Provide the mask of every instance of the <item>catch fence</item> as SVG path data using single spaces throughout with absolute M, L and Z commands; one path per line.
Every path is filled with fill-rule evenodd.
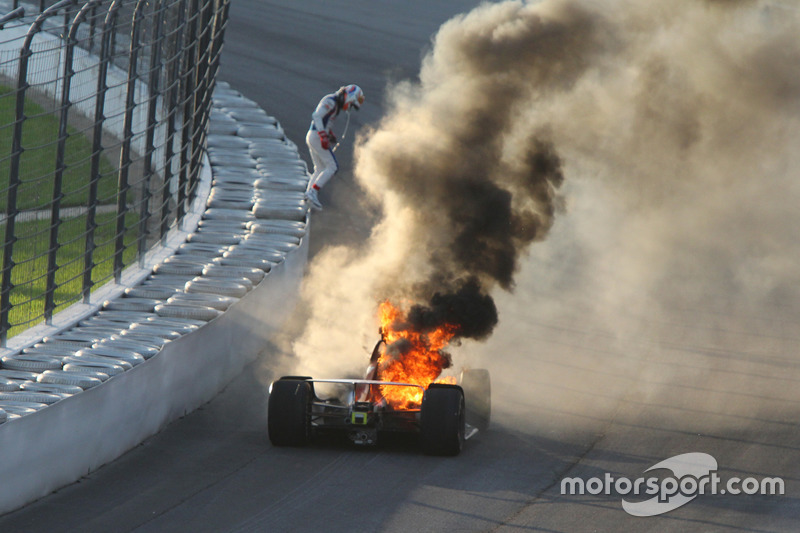
M 40 321 L 50 321 L 55 312 L 80 300 L 88 302 L 92 288 L 120 278 L 123 268 L 143 259 L 146 251 L 165 236 L 172 226 L 180 224 L 197 190 L 214 88 L 230 0 L 102 0 L 23 3 L 13 0 L 0 23 L 0 207 L 4 214 L 0 223 L 0 234 L 4 234 L 0 292 L 0 343 Z

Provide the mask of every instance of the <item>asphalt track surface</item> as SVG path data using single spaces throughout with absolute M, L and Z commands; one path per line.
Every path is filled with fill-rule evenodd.
M 288 362 L 270 349 L 212 402 L 179 420 L 121 458 L 68 487 L 0 519 L 0 531 L 567 531 L 796 531 L 800 522 L 800 431 L 800 365 L 797 358 L 799 312 L 792 306 L 754 315 L 717 303 L 688 308 L 666 320 L 632 312 L 615 316 L 613 331 L 598 319 L 593 303 L 600 294 L 585 294 L 564 303 L 559 286 L 534 283 L 563 267 L 543 244 L 523 268 L 515 295 L 500 296 L 501 323 L 484 352 L 508 357 L 474 357 L 493 371 L 493 429 L 470 441 L 458 459 L 420 456 L 411 442 L 393 441 L 378 449 L 356 449 L 344 443 L 326 442 L 302 449 L 273 448 L 266 437 L 266 383 Z M 326 2 L 233 0 L 221 77 L 278 118 L 301 149 L 310 111 L 323 93 L 349 82 L 361 83 L 368 101 L 351 125 L 353 131 L 380 118 L 386 81 L 415 77 L 421 57 L 438 25 L 474 2 L 378 1 Z M 674 511 L 653 517 L 632 517 L 622 509 L 620 495 L 561 495 L 561 478 L 639 477 L 649 467 L 676 454 L 703 451 L 718 460 L 720 478 L 780 476 L 785 480 L 784 496 L 705 494 Z M 363 240 L 375 215 L 357 206 L 358 189 L 350 174 L 351 144 L 339 152 L 343 170 L 322 196 L 326 209 L 314 219 L 311 255 L 328 244 Z M 626 282 L 601 269 L 592 275 L 596 286 Z M 548 242 L 569 237 L 556 226 Z

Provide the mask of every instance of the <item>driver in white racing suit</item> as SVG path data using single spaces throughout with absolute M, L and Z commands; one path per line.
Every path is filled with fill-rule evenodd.
M 321 210 L 322 206 L 317 195 L 321 189 L 333 176 L 338 170 L 338 164 L 334 155 L 334 150 L 337 140 L 332 130 L 335 119 L 341 110 L 348 112 L 352 109 L 358 110 L 363 103 L 365 98 L 363 92 L 359 86 L 353 84 L 342 87 L 334 93 L 324 96 L 312 114 L 312 122 L 306 137 L 306 141 L 314 166 L 314 171 L 310 178 L 305 198 L 314 209 Z

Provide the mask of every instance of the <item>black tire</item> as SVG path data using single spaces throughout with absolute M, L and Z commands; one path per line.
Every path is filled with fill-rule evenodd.
M 424 393 L 421 408 L 420 433 L 420 441 L 422 449 L 427 455 L 448 456 L 456 456 L 461 452 L 465 438 L 465 406 L 463 390 L 457 386 L 444 386 L 433 384 Z
M 270 440 L 274 446 L 303 446 L 307 444 L 310 438 L 310 405 L 312 397 L 310 384 L 306 380 L 288 379 L 281 379 L 272 383 L 268 406 L 268 431 Z
M 464 369 L 461 375 L 461 386 L 464 392 L 466 408 L 466 423 L 477 428 L 480 431 L 485 431 L 489 428 L 491 415 L 491 384 L 489 372 L 485 369 Z

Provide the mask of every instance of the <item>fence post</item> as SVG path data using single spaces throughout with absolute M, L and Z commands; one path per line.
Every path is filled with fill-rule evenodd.
M 13 246 L 17 239 L 15 235 L 15 218 L 18 213 L 17 204 L 17 194 L 20 182 L 20 161 L 23 150 L 22 143 L 23 126 L 25 119 L 24 109 L 26 91 L 29 86 L 27 79 L 28 62 L 32 54 L 30 47 L 33 37 L 40 31 L 44 21 L 65 6 L 75 2 L 75 0 L 62 0 L 39 14 L 28 30 L 20 50 L 15 111 L 15 117 L 9 173 L 9 186 L 6 213 L 6 228 L 3 253 L 2 280 L 0 284 L 0 345 L 5 346 L 10 325 L 9 316 L 11 306 L 10 295 L 13 285 L 11 277 L 14 264 L 13 257 Z
M 176 130 L 175 122 L 177 119 L 176 112 L 178 105 L 178 97 L 180 73 L 181 54 L 184 44 L 186 0 L 180 0 L 178 14 L 175 55 L 171 58 L 169 78 L 169 100 L 167 128 L 167 139 L 164 158 L 165 163 L 164 184 L 162 192 L 160 239 L 165 239 L 169 226 L 169 201 L 170 197 L 169 190 L 170 184 L 173 174 L 172 166 L 174 154 L 174 146 Z
M 93 4 L 91 11 L 91 15 L 89 18 L 89 42 L 88 47 L 89 51 L 93 50 L 94 46 L 94 39 L 96 31 L 96 16 L 97 4 Z
M 180 160 L 180 168 L 176 218 L 179 224 L 182 224 L 186 209 L 187 187 L 190 169 L 192 144 L 192 118 L 194 107 L 195 75 L 197 67 L 195 52 L 197 29 L 199 21 L 199 0 L 191 0 L 190 14 L 187 20 L 189 27 L 188 43 L 184 47 L 183 106 L 183 121 Z
M 209 91 L 208 112 L 206 116 L 206 122 L 210 118 L 209 114 L 213 97 L 213 93 L 216 83 L 216 79 L 219 68 L 224 37 L 225 29 L 227 25 L 230 0 L 217 0 L 220 4 L 218 16 L 215 19 L 215 30 L 212 47 L 211 61 L 208 74 L 209 80 Z
M 101 51 L 98 69 L 97 89 L 95 97 L 95 107 L 89 193 L 87 205 L 86 238 L 82 294 L 84 303 L 88 303 L 91 290 L 93 285 L 92 274 L 94 266 L 93 256 L 96 245 L 94 241 L 94 235 L 96 227 L 96 213 L 98 184 L 101 176 L 100 165 L 103 148 L 102 144 L 103 126 L 105 121 L 104 110 L 105 98 L 107 91 L 107 73 L 110 60 L 110 37 L 116 26 L 116 16 L 122 0 L 114 0 L 110 6 L 103 24 L 101 39 Z
M 219 13 L 215 18 L 215 31 L 212 46 L 212 52 L 208 75 L 209 79 L 209 95 L 207 113 L 205 118 L 206 122 L 210 122 L 210 112 L 213 100 L 213 92 L 216 86 L 216 81 L 221 59 L 221 54 L 224 41 L 224 35 L 228 20 L 228 16 L 230 5 L 230 0 L 217 0 L 220 5 L 218 9 Z
M 128 180 L 129 168 L 131 164 L 131 146 L 133 135 L 132 126 L 135 101 L 136 82 L 138 78 L 138 58 L 141 45 L 139 41 L 140 37 L 140 27 L 141 12 L 147 0 L 137 0 L 133 13 L 130 43 L 127 79 L 125 113 L 123 127 L 123 143 L 121 149 L 118 179 L 118 184 L 114 262 L 114 277 L 116 283 L 120 283 L 122 269 L 124 268 L 123 255 L 124 250 L 125 218 L 127 211 L 127 192 L 129 187 Z
M 88 11 L 102 0 L 91 0 L 81 8 L 72 23 L 65 39 L 64 64 L 60 109 L 59 131 L 56 152 L 56 161 L 51 209 L 50 245 L 48 251 L 48 267 L 46 280 L 45 303 L 44 317 L 49 324 L 55 307 L 54 297 L 56 288 L 55 276 L 58 268 L 57 261 L 57 253 L 60 247 L 58 240 L 59 229 L 62 221 L 60 217 L 60 203 L 63 196 L 62 190 L 63 176 L 66 166 L 65 161 L 66 143 L 68 136 L 68 118 L 72 103 L 70 99 L 71 83 L 75 73 L 73 68 L 74 48 L 77 44 L 77 31 Z
M 157 106 L 159 94 L 160 75 L 162 67 L 162 53 L 161 53 L 163 38 L 161 29 L 163 24 L 164 10 L 161 0 L 155 0 L 153 11 L 155 19 L 152 35 L 154 39 L 151 45 L 150 70 L 148 84 L 149 96 L 148 103 L 145 145 L 143 187 L 140 213 L 138 243 L 138 254 L 140 266 L 144 267 L 145 252 L 147 245 L 147 238 L 150 232 L 148 226 L 152 214 L 150 210 L 151 189 L 151 181 L 154 173 L 153 164 L 153 156 L 155 149 L 154 143 L 157 120 Z
M 205 119 L 207 123 L 210 118 L 210 111 L 213 99 L 213 92 L 216 85 L 216 79 L 219 68 L 221 56 L 221 52 L 224 40 L 224 35 L 227 24 L 230 0 L 217 0 L 219 3 L 218 12 L 214 20 L 214 34 L 212 42 L 212 49 L 208 73 L 207 72 L 208 80 L 209 94 L 207 111 Z
M 210 48 L 210 34 L 212 30 L 211 21 L 211 8 L 214 0 L 205 0 L 197 15 L 200 30 L 195 40 L 195 71 L 193 77 L 193 97 L 192 124 L 188 192 L 188 200 L 190 205 L 194 198 L 199 178 L 200 163 L 205 132 L 203 116 L 205 108 L 207 85 L 206 74 L 208 67 Z

